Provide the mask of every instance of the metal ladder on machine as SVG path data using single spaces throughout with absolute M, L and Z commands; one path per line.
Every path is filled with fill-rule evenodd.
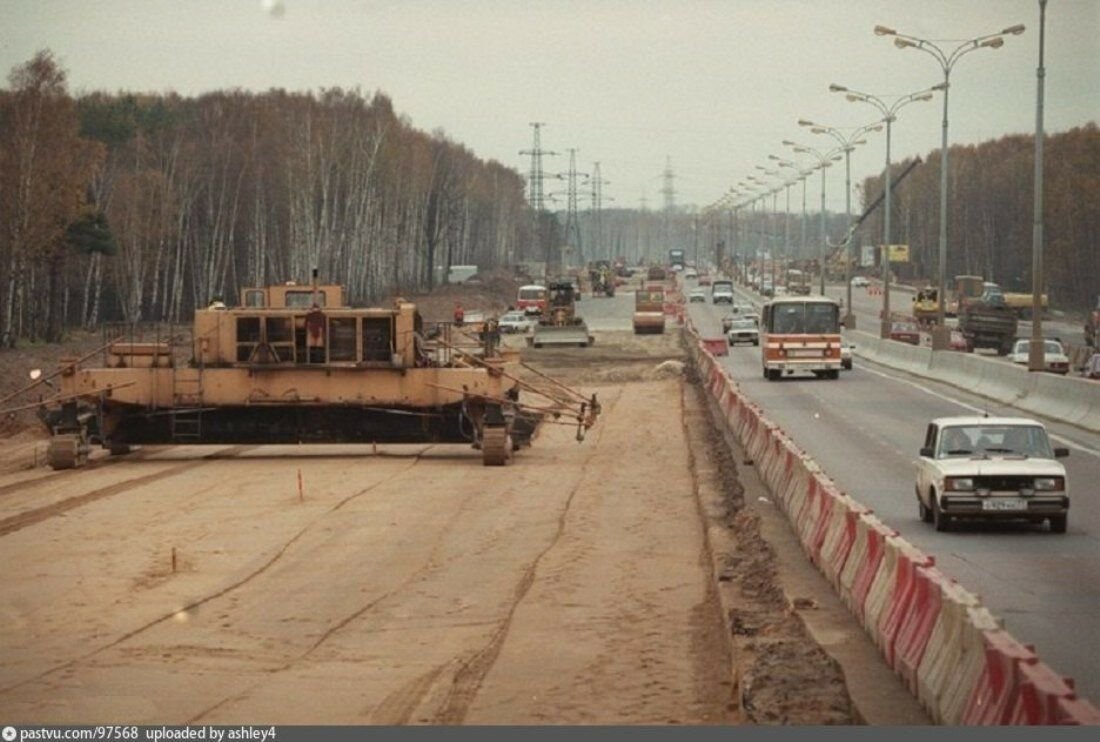
M 196 443 L 202 438 L 203 370 L 201 363 L 196 374 L 186 373 L 195 370 L 187 367 L 181 369 L 178 365 L 173 365 L 172 379 L 173 389 L 173 406 L 170 415 L 171 438 L 174 443 Z

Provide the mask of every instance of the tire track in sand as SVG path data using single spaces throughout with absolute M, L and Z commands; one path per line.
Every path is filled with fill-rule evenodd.
M 420 462 L 422 455 L 434 446 L 429 445 L 417 453 L 410 464 L 392 475 L 346 497 L 305 525 L 292 537 L 267 561 L 239 580 L 215 592 L 194 601 L 179 609 L 160 616 L 128 632 L 121 636 L 78 657 L 66 661 L 41 672 L 34 676 L 0 688 L 0 694 L 6 693 L 43 679 L 57 672 L 74 667 L 152 628 L 172 619 L 179 614 L 189 612 L 209 602 L 232 592 L 264 573 L 280 560 L 283 555 L 312 528 L 320 521 L 349 502 L 406 473 Z M 172 472 L 184 467 L 174 467 Z M 187 466 L 193 466 L 195 462 L 189 462 Z M 168 472 L 161 472 L 159 476 L 164 476 Z M 133 479 L 124 484 L 133 483 Z

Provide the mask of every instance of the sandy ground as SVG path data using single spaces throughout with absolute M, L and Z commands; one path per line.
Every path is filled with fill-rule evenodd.
M 164 447 L 115 458 L 100 456 L 86 469 L 56 473 L 33 465 L 37 440 L 27 435 L 0 448 L 0 718 L 28 723 L 612 724 L 851 723 L 843 677 L 792 615 L 777 581 L 773 558 L 743 504 L 732 462 L 708 454 L 717 445 L 697 387 L 684 381 L 678 333 L 638 338 L 629 333 L 605 333 L 596 347 L 530 355 L 543 370 L 600 397 L 605 413 L 582 444 L 569 426 L 550 426 L 505 469 L 482 467 L 479 453 L 460 446 Z M 727 534 L 719 554 L 709 532 Z

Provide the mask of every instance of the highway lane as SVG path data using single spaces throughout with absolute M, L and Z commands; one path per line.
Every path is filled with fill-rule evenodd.
M 1100 569 L 1096 557 L 1100 538 L 1100 510 L 1095 483 L 1100 481 L 1100 437 L 1063 424 L 1051 423 L 1047 427 L 1073 450 L 1066 462 L 1072 500 L 1068 534 L 1058 536 L 1033 526 L 966 526 L 943 534 L 919 521 L 913 485 L 915 461 L 927 422 L 936 416 L 968 414 L 987 409 L 991 415 L 1020 413 L 948 387 L 856 361 L 856 368 L 835 381 L 810 378 L 767 383 L 762 377 L 758 347 L 738 346 L 724 360 L 746 394 L 821 464 L 840 486 L 921 549 L 934 556 L 942 570 L 978 594 L 1019 640 L 1036 645 L 1042 657 L 1059 672 L 1074 677 L 1083 696 L 1100 699 L 1100 638 L 1094 629 L 1100 619 Z M 691 316 L 704 335 L 719 336 L 719 320 L 726 309 L 708 304 L 691 304 Z
M 880 292 L 881 282 L 875 281 L 871 287 L 852 287 L 852 303 L 859 330 L 878 334 L 883 297 Z M 1049 319 L 1043 321 L 1043 334 L 1048 337 L 1059 337 L 1063 342 L 1084 345 L 1083 329 L 1080 323 L 1073 323 L 1058 319 Z M 907 315 L 911 314 L 913 291 L 908 288 L 899 288 L 892 285 L 891 294 L 891 311 Z M 846 287 L 842 284 L 826 284 L 826 294 L 834 298 L 846 301 Z M 1021 321 L 1018 326 L 1017 337 L 1030 337 L 1031 323 Z

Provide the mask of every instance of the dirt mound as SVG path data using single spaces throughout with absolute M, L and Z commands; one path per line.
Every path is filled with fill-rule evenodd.
M 460 303 L 466 312 L 481 310 L 487 315 L 499 315 L 508 309 L 516 300 L 520 283 L 506 273 L 495 272 L 478 274 L 475 281 L 468 281 L 463 283 L 442 285 L 425 294 L 416 294 L 404 293 L 399 295 L 416 303 L 419 311 L 426 321 L 433 322 L 452 321 L 455 303 Z M 393 294 L 383 302 L 383 306 L 389 306 L 398 294 Z

